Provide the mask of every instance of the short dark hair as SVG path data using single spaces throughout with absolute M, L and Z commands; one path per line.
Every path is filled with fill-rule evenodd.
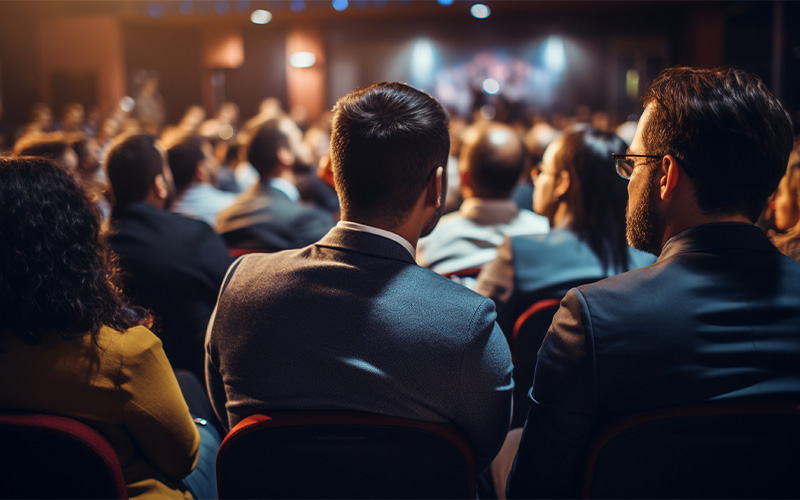
M 270 119 L 258 127 L 251 138 L 247 146 L 247 159 L 258 172 L 261 178 L 261 183 L 266 182 L 269 178 L 274 176 L 279 163 L 278 156 L 278 151 L 281 147 L 288 148 L 288 139 L 284 133 L 280 128 L 278 119 Z
M 48 334 L 59 334 L 67 339 L 89 334 L 95 338 L 103 324 L 122 331 L 143 321 L 128 305 L 128 301 L 114 284 L 118 270 L 113 257 L 102 235 L 99 212 L 71 175 L 50 160 L 33 157 L 0 158 L 0 292 L 0 340 L 6 333 L 13 333 L 26 343 L 35 343 Z
M 206 158 L 203 149 L 203 144 L 208 141 L 198 135 L 190 135 L 182 138 L 167 150 L 167 159 L 172 173 L 177 195 L 180 195 L 187 189 L 194 179 L 198 164 Z
M 156 137 L 150 134 L 134 134 L 123 136 L 113 142 L 108 151 L 105 160 L 105 166 L 115 201 L 116 206 L 123 206 L 131 203 L 145 200 L 154 182 L 157 175 L 163 173 L 163 159 L 156 146 Z
M 335 182 L 342 206 L 342 215 L 378 217 L 396 224 L 404 220 L 421 194 L 433 168 L 441 166 L 446 168 L 449 150 L 448 115 L 444 108 L 432 97 L 426 93 L 401 83 L 382 82 L 351 93 L 340 99 L 334 108 L 331 142 L 331 156 Z
M 522 140 L 512 128 L 502 124 L 485 122 L 473 126 L 472 131 L 465 132 L 465 140 L 462 146 L 461 161 L 466 161 L 471 177 L 474 189 L 478 196 L 497 198 L 508 198 L 518 181 L 527 161 L 527 150 Z M 500 147 L 493 145 L 490 140 L 490 133 L 501 130 L 510 134 L 512 144 L 505 144 Z
M 751 73 L 731 67 L 708 69 L 674 67 L 665 70 L 653 81 L 643 97 L 644 106 L 653 104 L 649 124 L 643 132 L 643 140 L 647 154 L 672 155 L 683 165 L 692 181 L 700 208 L 709 213 L 740 213 L 755 221 L 783 176 L 792 144 L 792 129 L 788 114 L 759 78 Z

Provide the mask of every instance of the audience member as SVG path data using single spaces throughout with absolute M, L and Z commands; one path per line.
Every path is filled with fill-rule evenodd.
M 65 169 L 78 179 L 80 180 L 81 176 L 78 170 L 78 159 L 77 155 L 73 149 L 70 141 L 60 132 L 46 133 L 28 134 L 16 142 L 12 153 L 17 156 L 35 156 L 50 159 Z
M 553 127 L 542 118 L 538 117 L 536 122 L 526 134 L 524 141 L 529 155 L 529 161 L 512 194 L 512 198 L 519 207 L 524 209 L 533 210 L 533 194 L 534 190 L 531 175 L 531 170 L 535 168 L 539 169 L 545 150 L 561 133 Z
M 535 212 L 548 218 L 552 228 L 547 234 L 507 238 L 498 250 L 498 255 L 479 275 L 475 290 L 498 302 L 501 328 L 509 335 L 516 317 L 537 300 L 563 296 L 570 287 L 594 281 L 653 262 L 652 256 L 632 249 L 626 244 L 624 219 L 626 183 L 613 172 L 612 152 L 626 149 L 623 141 L 611 133 L 584 127 L 556 139 L 546 150 L 540 170 L 534 171 L 535 194 L 533 199 Z
M 260 249 L 272 251 L 303 247 L 316 241 L 327 233 L 333 224 L 330 214 L 318 209 L 298 204 L 299 192 L 293 183 L 286 179 L 292 177 L 291 170 L 297 158 L 279 121 L 271 119 L 255 132 L 247 147 L 247 158 L 260 175 L 260 182 L 241 194 L 234 204 L 220 213 L 216 227 L 230 248 Z
M 52 413 L 83 420 L 105 435 L 118 456 L 130 498 L 214 498 L 213 459 L 220 437 L 205 427 L 198 431 L 158 338 L 143 325 L 147 318 L 135 313 L 119 290 L 113 284 L 117 269 L 101 234 L 97 210 L 70 175 L 47 159 L 27 157 L 0 159 L 0 315 L 0 379 L 0 409 Z M 45 470 L 41 480 L 48 481 Z
M 645 108 L 630 148 L 617 157 L 618 172 L 630 180 L 626 215 L 628 240 L 633 247 L 658 255 L 656 264 L 568 291 L 541 347 L 530 396 L 530 410 L 509 483 L 510 498 L 554 498 L 577 495 L 583 455 L 595 425 L 609 416 L 713 400 L 800 395 L 800 335 L 800 264 L 779 253 L 754 223 L 784 173 L 792 143 L 791 124 L 782 106 L 756 76 L 734 68 L 702 69 L 679 67 L 665 70 L 653 82 L 644 97 Z
M 482 267 L 496 257 L 496 249 L 506 237 L 547 233 L 549 229 L 549 220 L 528 210 L 520 210 L 510 197 L 512 191 L 525 165 L 526 153 L 524 144 L 509 126 L 493 122 L 483 122 L 473 126 L 465 132 L 458 165 L 460 176 L 460 189 L 463 200 L 458 212 L 445 215 L 432 233 L 419 241 L 417 248 L 417 260 L 419 264 L 442 274 Z
M 800 261 L 800 162 L 789 166 L 778 187 L 773 204 L 773 224 L 777 232 L 771 236 L 772 242 L 781 252 L 797 261 Z
M 270 254 L 249 254 L 238 260 L 231 268 L 209 327 L 207 341 L 207 382 L 215 411 L 228 429 L 250 414 L 282 409 L 354 410 L 429 421 L 451 422 L 464 431 L 474 447 L 479 468 L 485 467 L 498 451 L 508 428 L 512 387 L 510 350 L 496 323 L 493 302 L 413 262 L 416 240 L 434 228 L 443 207 L 449 138 L 446 111 L 430 96 L 403 84 L 383 82 L 344 96 L 336 105 L 331 145 L 335 180 L 342 203 L 342 221 L 319 242 L 302 249 Z
M 202 220 L 213 227 L 216 222 L 218 214 L 224 209 L 231 205 L 236 198 L 236 194 L 217 189 L 212 183 L 214 167 L 216 161 L 209 141 L 197 135 L 190 135 L 179 140 L 167 150 L 168 163 L 173 174 L 176 191 L 176 199 L 171 208 L 172 212 Z
M 203 344 L 207 323 L 215 304 L 220 285 L 232 260 L 223 241 L 206 223 L 166 211 L 174 189 L 171 173 L 163 152 L 152 135 L 141 134 L 120 137 L 110 148 L 105 163 L 115 202 L 112 212 L 111 248 L 120 255 L 120 264 L 124 273 L 123 290 L 136 304 L 152 310 L 156 318 L 155 330 L 162 340 L 167 356 L 174 367 L 187 369 L 203 380 Z
M 236 178 L 236 170 L 240 163 L 241 152 L 244 148 L 239 144 L 237 140 L 220 141 L 215 148 L 215 156 L 219 167 L 216 173 L 217 187 L 224 191 L 235 193 L 243 191 Z M 241 138 L 242 134 L 237 137 Z

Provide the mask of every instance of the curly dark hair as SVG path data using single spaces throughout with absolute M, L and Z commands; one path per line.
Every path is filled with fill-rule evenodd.
M 0 338 L 12 332 L 25 342 L 36 343 L 48 334 L 57 333 L 66 338 L 76 338 L 89 333 L 95 340 L 101 327 L 105 325 L 121 331 L 149 320 L 147 316 L 132 308 L 115 283 L 117 269 L 113 256 L 101 235 L 99 211 L 68 172 L 47 159 L 35 157 L 0 158 Z

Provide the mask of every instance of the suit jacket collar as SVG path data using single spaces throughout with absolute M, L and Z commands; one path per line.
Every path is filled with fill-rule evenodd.
M 659 262 L 680 253 L 699 252 L 727 249 L 776 252 L 778 251 L 760 229 L 752 224 L 736 222 L 721 222 L 696 226 L 674 236 L 665 244 L 658 259 Z
M 396 242 L 384 237 L 370 233 L 339 227 L 333 227 L 316 245 L 318 246 L 352 251 L 384 258 L 388 258 L 405 262 L 412 264 L 416 264 L 413 258 L 403 246 Z

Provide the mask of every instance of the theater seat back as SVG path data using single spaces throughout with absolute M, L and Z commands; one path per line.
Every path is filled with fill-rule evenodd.
M 127 489 L 116 454 L 104 437 L 88 425 L 70 418 L 46 414 L 24 413 L 0 413 L 0 497 L 5 498 L 45 498 L 128 499 Z
M 583 485 L 583 498 L 800 498 L 800 400 L 751 400 L 729 402 L 725 401 L 630 415 L 610 424 L 599 434 L 588 455 Z
M 219 497 L 223 499 L 243 498 L 475 498 L 475 469 L 472 451 L 463 437 L 453 426 L 363 413 L 335 412 L 288 412 L 251 416 L 241 422 L 226 437 L 217 456 L 217 478 Z

